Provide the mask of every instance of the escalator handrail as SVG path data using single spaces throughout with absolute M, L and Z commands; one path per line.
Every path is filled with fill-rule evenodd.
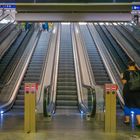
M 52 85 L 47 85 L 49 86 L 44 87 L 43 98 L 43 113 L 45 117 L 48 116 L 47 107 L 47 106 L 49 102 L 49 89 L 51 86 Z
M 50 115 L 54 112 L 55 106 L 55 101 L 56 97 L 54 96 L 56 96 L 55 89 L 56 87 L 54 86 L 55 80 L 57 76 L 58 75 L 53 73 L 57 73 L 57 68 L 58 70 L 57 66 L 58 60 L 57 60 L 59 56 L 59 50 L 57 55 L 57 44 L 58 40 L 57 38 L 59 34 L 60 28 L 59 24 L 58 26 L 58 30 L 56 27 L 57 32 L 56 35 L 57 36 L 54 42 L 55 42 L 55 47 L 53 60 L 53 64 L 51 76 L 50 84 L 43 88 L 50 88 L 50 94 L 48 94 L 49 102 L 47 103 L 49 103 L 47 108 L 44 107 L 43 111 L 45 111 L 44 114 L 44 116 L 52 116 Z M 52 37 L 50 42 L 54 41 L 53 40 L 53 39 Z M 43 100 L 45 100 L 44 98 Z
M 94 88 L 95 88 L 96 83 L 95 80 L 92 70 L 92 69 L 89 59 L 87 51 L 85 47 L 86 46 L 81 34 L 79 34 L 81 45 L 82 43 L 82 47 L 85 53 L 84 52 L 84 57 L 86 61 L 86 64 L 88 69 L 88 73 L 90 80 L 90 86 Z M 80 32 L 80 28 L 78 25 L 78 29 Z M 83 77 L 82 74 L 81 76 Z M 82 77 L 82 79 L 83 79 L 83 78 Z
M 90 92 L 92 99 L 91 98 L 92 102 L 92 111 L 91 112 L 89 111 L 91 116 L 95 116 L 96 112 L 96 93 L 95 88 L 92 87 L 88 85 L 83 84 L 82 86 L 85 87 L 85 88 L 90 90 L 92 92 Z
M 92 107 L 95 108 L 95 110 L 91 112 L 94 112 L 94 114 L 90 112 L 90 111 L 86 105 L 85 104 L 82 98 L 82 95 L 81 96 L 81 103 L 79 103 L 81 108 L 82 108 L 82 109 L 87 115 L 94 116 L 95 112 L 96 112 L 96 106 Z M 81 86 L 87 89 L 91 89 L 91 91 L 95 91 L 95 86 L 93 87 L 90 85 L 88 85 L 84 84 L 83 80 L 83 76 L 81 70 L 81 66 L 78 65 L 81 65 L 76 63 L 79 67 L 80 75 L 81 79 L 80 77 L 81 85 Z M 96 98 L 95 93 L 93 98 L 93 94 L 94 93 L 90 92 L 92 98 L 92 102 L 96 100 L 93 99 L 95 96 Z M 78 49 L 77 50 L 78 55 L 77 53 L 76 57 L 77 56 L 78 61 L 80 61 L 79 54 L 78 56 L 79 53 Z M 75 39 L 76 44 L 77 44 L 76 33 L 75 35 L 75 30 L 73 27 L 74 31 Z M 86 60 L 86 65 L 87 63 L 87 58 Z M 94 106 L 96 103 L 93 103 Z M 90 82 L 91 84 L 91 80 L 90 78 Z M 89 75 L 91 76 L 90 73 Z M 81 94 L 83 93 L 79 93 Z M 89 71 L 88 72 L 89 74 Z
M 46 70 L 48 58 L 48 55 L 50 51 L 50 48 L 51 44 L 50 46 L 51 42 L 51 34 L 48 42 L 48 48 L 47 52 L 45 56 L 45 60 L 43 65 L 44 65 L 41 76 L 39 76 L 43 78 L 40 80 L 41 82 L 39 86 L 40 86 L 39 90 L 38 91 L 39 97 L 37 101 L 37 104 L 40 102 L 42 90 L 43 90 L 44 93 L 44 89 L 47 87 L 44 87 L 43 83 L 44 85 L 44 81 Z
M 93 110 L 91 113 L 91 116 L 94 116 L 96 112 L 96 96 L 95 85 L 95 81 L 93 81 L 93 77 L 94 77 L 92 72 L 91 65 L 90 65 L 88 56 L 86 50 L 84 46 L 85 46 L 84 42 L 81 36 L 81 34 L 79 34 L 80 38 L 80 42 L 82 43 L 82 47 L 83 47 L 85 54 L 84 52 L 84 57 L 86 61 L 86 64 L 89 66 L 86 66 L 90 69 L 88 69 L 88 73 L 90 80 L 90 85 L 84 84 L 83 79 L 82 77 L 82 86 L 86 88 L 87 89 L 92 89 L 90 90 L 95 92 L 93 93 L 94 92 L 90 92 L 92 98 Z M 82 74 L 81 76 L 83 77 Z M 79 29 L 79 26 L 78 27 Z

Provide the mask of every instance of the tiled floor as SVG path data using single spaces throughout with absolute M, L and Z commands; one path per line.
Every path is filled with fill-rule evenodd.
M 104 130 L 104 122 L 101 118 L 103 117 L 100 117 L 88 120 L 77 114 L 71 115 L 65 114 L 67 115 L 62 115 L 60 114 L 51 118 L 45 118 L 41 115 L 37 115 L 37 132 L 35 133 L 30 133 L 28 134 L 23 131 L 24 128 L 23 123 L 24 118 L 22 113 L 13 115 L 12 113 L 6 113 L 8 114 L 1 115 L 0 124 L 0 140 L 140 140 L 140 137 L 139 139 L 140 133 L 138 129 L 134 132 L 131 131 L 131 127 L 129 126 L 125 126 L 122 122 L 122 116 L 120 115 L 116 118 L 118 118 L 117 125 L 117 131 L 115 134 L 105 133 Z

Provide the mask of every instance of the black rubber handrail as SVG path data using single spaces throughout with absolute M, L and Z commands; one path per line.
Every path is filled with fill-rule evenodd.
M 54 111 L 55 109 L 55 102 L 52 102 L 54 101 L 50 99 L 50 97 L 52 93 L 51 92 L 50 94 L 53 83 L 53 74 L 51 74 L 51 83 L 43 89 L 45 90 L 43 91 L 47 91 L 49 93 L 45 93 L 48 95 L 47 97 L 45 94 L 44 92 L 43 94 L 44 95 L 46 96 L 44 96 L 43 97 L 43 113 L 45 117 L 48 117 L 49 115 L 49 118 Z M 53 64 L 55 64 L 55 59 L 56 51 L 56 47 L 55 50 L 53 60 Z M 55 65 L 53 65 L 52 70 L 53 71 L 54 71 Z M 51 37 L 50 37 L 51 38 L 50 41 L 51 43 L 53 38 Z M 58 32 L 60 31 L 57 31 L 57 35 L 58 37 Z M 48 100 L 49 99 L 49 102 L 45 102 Z M 55 41 L 57 44 L 57 39 Z M 48 99 L 44 99 L 47 98 L 48 98 Z M 46 104 L 47 103 L 49 104 Z
M 90 110 L 88 105 L 88 112 L 90 113 L 90 116 L 94 117 L 96 113 L 96 93 L 95 88 L 92 87 L 88 85 L 81 85 L 88 90 L 88 95 L 91 95 L 91 104 L 92 102 L 91 106 L 91 110 Z M 88 100 L 88 104 L 90 103 Z
M 49 103 L 50 99 L 49 98 L 49 91 L 50 85 L 46 87 L 44 87 L 43 100 L 43 113 L 46 118 L 48 115 L 48 111 L 47 110 Z

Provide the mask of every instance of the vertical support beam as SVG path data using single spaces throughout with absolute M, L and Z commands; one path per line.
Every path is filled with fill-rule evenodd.
M 111 123 L 110 121 L 111 125 L 110 128 L 111 126 L 110 131 L 114 133 L 115 131 L 116 133 L 116 92 L 114 91 L 112 91 L 110 95 L 111 96 L 110 103 L 111 106 L 110 107 L 111 115 L 110 113 L 111 117 Z
M 35 132 L 36 130 L 36 115 L 35 111 L 36 101 L 36 84 L 34 83 L 25 83 L 25 91 L 24 106 L 24 132 L 26 133 Z
M 30 118 L 29 120 L 30 116 L 30 105 L 29 107 L 30 103 L 29 105 L 30 99 L 30 94 L 29 93 L 30 89 L 29 91 L 30 86 L 31 85 L 27 83 L 27 85 L 25 82 L 24 92 L 25 90 L 24 101 L 24 131 L 25 133 L 29 133 L 30 131 L 30 124 L 29 126 L 30 122 Z
M 116 97 L 117 85 L 115 84 L 106 84 L 105 87 L 105 132 L 109 132 L 114 133 L 116 130 Z
M 36 84 L 32 84 L 31 86 L 32 90 L 30 96 L 30 126 L 31 132 L 35 132 L 36 130 L 36 115 L 35 111 L 36 103 Z
M 111 117 L 110 119 L 111 115 L 110 112 L 111 114 L 110 107 L 111 103 L 110 102 L 111 98 L 110 100 L 111 96 L 109 95 L 111 95 L 110 91 L 106 91 L 108 92 L 105 92 L 105 132 L 110 132 L 110 123 Z

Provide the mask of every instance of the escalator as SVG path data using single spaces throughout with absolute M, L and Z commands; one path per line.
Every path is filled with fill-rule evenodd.
M 43 32 L 42 32 L 39 39 L 36 47 L 34 51 L 29 64 L 27 69 L 20 86 L 15 102 L 13 106 L 13 110 L 20 111 L 24 109 L 24 85 L 25 83 L 29 83 L 33 82 L 34 83 L 38 83 L 39 85 L 42 74 L 44 66 L 44 65 L 46 58 L 49 44 L 50 34 L 51 33 Z
M 92 37 L 90 32 L 87 26 L 85 25 L 80 25 L 81 34 L 82 34 L 84 42 L 85 42 L 85 47 L 86 47 L 89 58 L 89 60 L 91 64 L 92 69 L 96 84 L 99 85 L 103 85 L 107 83 L 111 83 L 111 81 L 107 71 L 101 57 L 98 49 L 95 43 L 93 38 Z
M 7 36 L 15 29 L 16 25 L 15 25 L 11 23 L 6 25 L 5 26 L 2 30 L 1 32 L 0 30 L 0 45 L 4 40 L 4 38 L 5 40 Z
M 0 62 L 0 84 L 1 86 L 5 84 L 6 84 L 7 80 L 8 81 L 17 65 L 18 65 L 19 59 L 20 61 L 21 56 L 25 49 L 29 39 L 30 39 L 32 32 L 33 31 L 28 31 L 24 32 L 21 32 L 15 41 L 7 51 L 1 59 Z
M 62 111 L 63 110 L 72 111 L 77 111 L 78 109 L 78 101 L 77 92 L 76 79 L 75 72 L 74 59 L 72 41 L 71 29 L 70 25 L 61 25 L 60 42 L 59 60 L 58 65 L 58 72 L 57 81 L 56 98 L 56 112 Z
M 109 32 L 104 25 L 100 26 L 101 25 L 94 25 L 99 34 L 103 41 L 107 49 L 111 56 L 119 71 L 121 73 L 127 69 L 127 65 L 130 59 L 124 51 L 120 46 L 114 39 L 110 33 Z
M 4 24 L 0 23 L 0 32 L 5 25 L 6 27 L 6 24 Z
M 133 36 L 133 38 L 135 38 L 139 43 L 140 41 L 140 29 L 137 25 L 130 23 L 129 24 L 125 24 L 124 26 L 124 24 L 120 24 L 120 26 L 124 28 L 124 30 L 125 30 Z
M 128 35 L 128 37 L 138 44 L 140 44 L 140 42 L 138 38 L 140 37 L 140 29 L 135 29 L 135 26 L 134 28 L 135 25 L 130 25 L 132 26 L 128 25 L 119 24 L 119 28 L 120 28 L 127 34 L 126 38 Z M 129 29 L 130 27 L 130 31 Z
M 133 48 L 134 50 L 135 48 L 135 50 L 139 56 L 140 54 L 140 42 L 139 44 L 137 40 L 132 37 L 134 36 L 132 36 L 121 27 L 121 26 L 118 25 L 113 27 L 116 28 L 119 33 L 126 39 Z

